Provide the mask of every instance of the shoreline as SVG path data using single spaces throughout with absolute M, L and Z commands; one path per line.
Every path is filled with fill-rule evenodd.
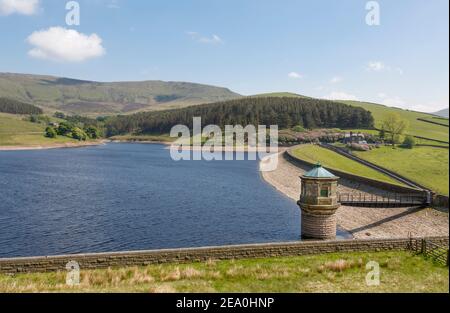
M 104 145 L 109 141 L 103 140 L 99 141 L 79 142 L 73 142 L 53 144 L 45 145 L 47 144 L 41 145 L 34 145 L 12 146 L 0 146 L 0 151 L 22 151 L 45 150 L 55 149 L 72 148 L 77 148 L 95 146 Z
M 171 144 L 171 142 L 165 141 L 159 141 L 145 140 L 139 141 L 141 140 L 120 140 L 112 139 L 110 140 L 105 140 L 106 143 L 125 143 L 144 144 L 156 144 L 170 146 Z
M 49 144 L 37 145 L 22 145 L 4 146 L 0 146 L 0 151 L 23 151 L 42 150 L 85 147 L 103 145 L 109 143 L 122 143 L 145 144 L 157 144 L 167 146 L 164 148 L 169 150 L 174 149 L 172 146 L 173 142 L 163 141 L 141 140 L 116 140 L 104 139 L 99 141 L 79 142 L 73 142 Z M 213 153 L 216 152 L 261 152 L 273 154 L 280 153 L 286 149 L 283 147 L 278 147 L 276 151 L 267 151 L 267 148 L 242 146 L 235 147 L 223 146 L 215 146 L 213 151 L 204 151 Z M 203 151 L 204 146 L 189 146 L 183 145 L 179 151 Z
M 210 153 L 219 152 L 263 152 L 273 154 L 281 152 L 285 150 L 285 147 L 278 147 L 276 151 L 269 151 L 265 148 L 259 147 L 237 146 L 238 147 L 222 146 L 214 146 L 214 151 L 205 151 Z M 172 149 L 177 149 L 172 147 L 173 142 L 166 141 L 138 140 L 123 140 L 117 139 L 119 140 L 110 140 L 107 142 L 118 143 L 123 143 L 146 144 L 155 144 L 166 145 L 165 149 L 171 150 Z M 184 145 L 178 150 L 183 151 L 203 151 L 205 148 L 205 146 L 200 146 Z
M 210 147 L 209 151 L 208 148 L 204 146 L 182 146 L 181 149 L 173 148 L 171 144 L 170 142 L 165 149 L 173 150 L 171 149 L 182 151 L 199 151 L 215 153 L 216 152 L 261 152 L 275 154 L 280 153 L 280 149 L 284 149 L 282 147 L 278 147 L 276 151 L 271 151 L 269 150 L 265 147 L 258 147 L 238 146 L 234 147 L 228 146 L 214 146 L 214 147 L 213 151 Z

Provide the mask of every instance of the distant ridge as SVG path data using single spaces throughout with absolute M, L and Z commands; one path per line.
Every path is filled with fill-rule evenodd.
M 449 118 L 449 108 L 448 108 L 441 110 L 434 113 L 433 114 L 441 117 L 448 118 Z
M 295 93 L 287 92 L 274 92 L 270 93 L 265 93 L 249 96 L 250 97 L 288 97 L 305 98 L 312 98 L 310 97 L 309 97 L 301 95 Z
M 73 114 L 94 115 L 106 115 L 125 114 L 143 111 L 148 111 L 184 107 L 192 105 L 237 99 L 240 95 L 231 91 L 227 88 L 184 82 L 145 81 L 135 82 L 99 82 L 51 76 L 8 73 L 0 73 L 0 97 L 6 98 L 36 105 L 49 112 L 60 111 Z

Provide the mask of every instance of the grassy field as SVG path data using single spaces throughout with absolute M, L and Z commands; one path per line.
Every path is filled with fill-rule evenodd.
M 449 143 L 443 143 L 432 140 L 417 138 L 415 138 L 415 140 L 416 144 L 421 145 L 432 145 L 444 147 L 449 147 Z M 341 130 L 341 131 L 346 132 L 361 133 L 376 136 L 380 135 L 378 130 L 356 129 L 345 129 L 347 130 Z M 399 137 L 399 142 L 403 142 L 403 141 L 405 137 L 404 135 L 400 136 Z
M 371 112 L 375 120 L 375 125 L 377 128 L 381 128 L 381 124 L 388 114 L 392 113 L 396 113 L 409 122 L 409 128 L 406 133 L 415 136 L 419 136 L 449 142 L 449 128 L 444 126 L 429 123 L 417 120 L 418 118 L 429 119 L 433 116 L 429 114 L 404 110 L 396 108 L 387 107 L 382 105 L 370 103 L 354 101 L 339 101 L 351 105 L 361 107 Z
M 445 147 L 449 147 L 449 144 L 445 143 L 442 143 L 430 140 L 422 139 L 418 139 L 416 138 L 415 140 L 417 145 L 429 145 Z
M 136 267 L 113 269 L 81 271 L 79 286 L 70 287 L 65 284 L 66 272 L 35 274 L 0 275 L 0 292 L 160 292 L 164 293 L 177 292 L 449 292 L 449 272 L 447 267 L 437 264 L 418 255 L 413 255 L 409 252 L 375 252 L 373 253 L 340 253 L 323 255 L 277 258 L 239 260 L 229 261 L 210 261 L 202 263 L 152 265 L 145 267 Z M 365 267 L 370 260 L 380 264 L 380 284 L 376 286 L 366 286 L 366 276 L 369 271 Z
M 358 156 L 371 162 L 392 170 L 406 177 L 442 194 L 449 195 L 449 153 L 448 149 L 428 147 L 416 147 L 413 149 L 405 149 L 397 147 L 395 150 L 390 147 L 382 147 L 379 149 L 375 149 L 365 152 L 353 152 Z
M 60 137 L 53 139 L 51 139 L 44 137 L 44 133 L 46 126 L 43 124 L 33 123 L 23 120 L 23 116 L 10 114 L 0 113 L 0 146 L 33 146 L 48 145 L 72 142 L 77 142 L 77 141 L 67 137 Z
M 0 113 L 0 132 L 43 132 L 45 128 L 42 124 L 33 123 L 23 120 L 24 116 L 4 113 Z
M 293 151 L 293 155 L 300 159 L 311 163 L 315 163 L 319 162 L 326 167 L 332 170 L 334 169 L 352 174 L 377 180 L 399 185 L 403 184 L 379 172 L 357 162 L 349 159 L 330 150 L 314 145 L 303 145 L 294 149 Z
M 449 119 L 441 117 L 429 117 L 427 118 L 422 118 L 425 120 L 430 122 L 442 124 L 448 126 L 449 126 Z

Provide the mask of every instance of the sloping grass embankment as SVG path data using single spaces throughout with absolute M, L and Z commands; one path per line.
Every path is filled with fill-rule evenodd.
M 367 178 L 397 185 L 405 186 L 404 184 L 388 176 L 373 169 L 339 154 L 316 145 L 302 145 L 292 150 L 292 154 L 299 159 L 312 163 L 320 162 L 324 167 L 328 168 L 332 171 L 334 169 L 340 171 Z
M 412 149 L 407 149 L 398 147 L 394 149 L 388 146 L 384 146 L 370 151 L 362 152 L 357 151 L 352 152 L 357 156 L 368 161 L 391 170 L 439 193 L 445 195 L 449 195 L 449 153 L 448 149 L 431 147 L 415 147 Z

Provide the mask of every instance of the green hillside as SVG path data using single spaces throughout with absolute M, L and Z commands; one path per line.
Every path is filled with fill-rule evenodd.
M 428 147 L 416 147 L 412 149 L 397 148 L 393 149 L 390 147 L 379 147 L 381 148 L 363 152 L 357 151 L 352 152 L 359 157 L 394 171 L 404 176 L 441 194 L 449 195 L 449 149 Z
M 341 103 L 321 99 L 290 97 L 246 97 L 240 99 L 201 105 L 175 110 L 139 113 L 131 115 L 124 115 L 109 119 L 106 124 L 108 136 L 131 134 L 156 134 L 169 133 L 174 125 L 192 125 L 193 117 L 201 117 L 205 126 L 210 124 L 217 125 L 223 129 L 227 125 L 240 125 L 244 126 L 251 125 L 278 125 L 280 129 L 284 129 L 299 125 L 308 128 L 373 128 L 373 119 L 371 113 L 366 110 Z
M 447 118 L 442 117 L 432 116 L 433 117 L 421 118 L 421 120 L 430 122 L 431 123 L 440 124 L 445 126 L 449 126 L 449 119 Z
M 45 124 L 33 123 L 23 120 L 24 116 L 0 113 L 0 146 L 22 146 L 49 145 L 70 142 L 76 142 L 76 141 L 67 137 L 60 137 L 52 139 L 44 137 L 44 133 L 46 126 Z
M 0 112 L 2 113 L 19 114 L 41 114 L 43 113 L 42 109 L 30 104 L 21 102 L 22 101 L 13 100 L 8 98 L 4 98 L 0 97 Z
M 435 114 L 430 114 L 406 110 L 398 108 L 389 107 L 382 105 L 373 103 L 345 100 L 337 100 L 337 102 L 341 102 L 352 106 L 361 107 L 371 112 L 375 120 L 375 127 L 380 128 L 383 121 L 388 114 L 393 113 L 397 113 L 404 119 L 408 120 L 409 124 L 410 124 L 407 133 L 413 135 L 448 142 L 449 140 L 449 128 L 447 127 L 418 120 L 421 119 L 432 121 L 436 121 L 443 124 L 448 124 L 448 119 L 442 119 L 435 115 L 443 115 L 448 114 L 448 109 L 443 110 Z M 281 92 L 277 93 L 272 93 L 256 95 L 252 97 L 266 97 L 270 96 L 277 97 L 294 97 L 307 98 L 307 97 L 293 93 L 285 92 Z
M 434 115 L 418 112 L 389 107 L 377 104 L 364 102 L 352 101 L 339 101 L 354 106 L 361 107 L 371 112 L 375 120 L 375 127 L 380 128 L 384 119 L 385 119 L 388 114 L 395 113 L 399 114 L 403 119 L 408 120 L 409 124 L 408 134 L 415 136 L 419 136 L 449 142 L 449 128 L 444 126 L 433 124 L 418 120 L 419 118 L 426 119 L 430 119 Z
M 36 105 L 49 112 L 60 111 L 73 114 L 96 115 L 110 115 L 142 111 L 184 107 L 191 105 L 235 99 L 241 96 L 225 88 L 191 83 L 179 82 L 148 81 L 138 82 L 118 82 L 104 83 L 46 76 L 19 74 L 0 73 L 0 96 Z
M 402 185 L 401 183 L 390 177 L 375 170 L 343 156 L 335 152 L 316 145 L 302 145 L 297 148 L 293 149 L 292 154 L 296 157 L 310 163 L 315 163 L 319 162 L 329 169 L 333 170 L 333 169 L 355 175 L 364 177 L 397 185 Z

